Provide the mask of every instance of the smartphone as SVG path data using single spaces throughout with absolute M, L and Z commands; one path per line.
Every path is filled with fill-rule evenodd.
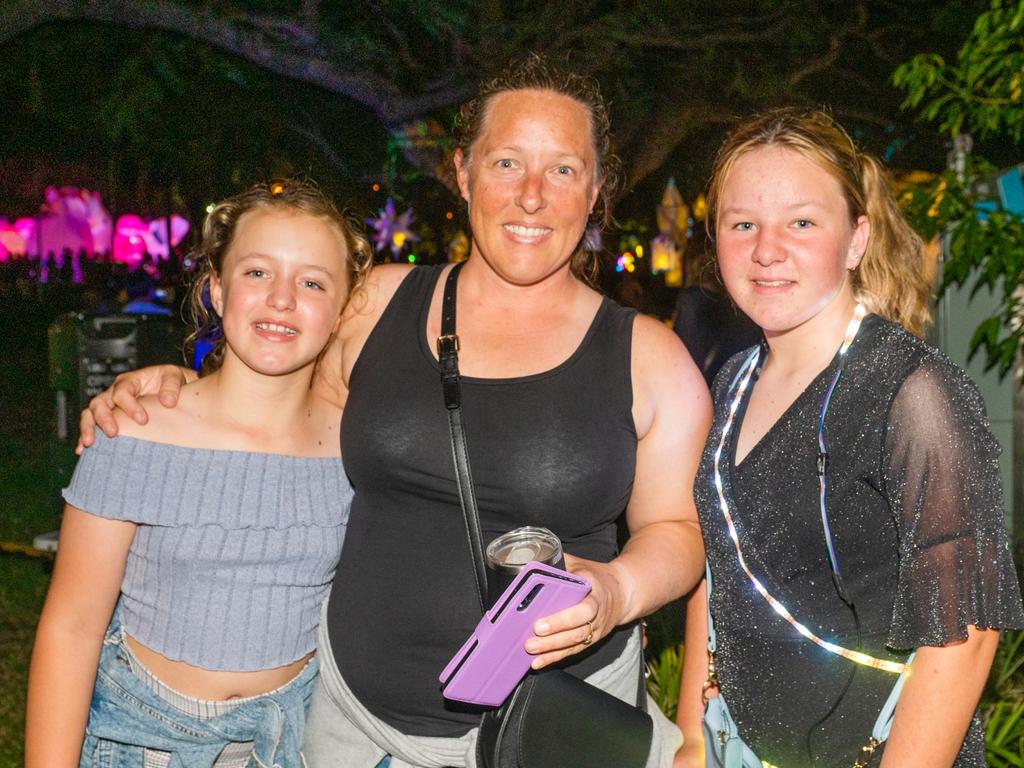
M 591 586 L 588 581 L 563 570 L 538 562 L 527 563 L 490 609 L 482 618 L 472 634 L 446 666 L 439 677 L 444 697 L 453 700 L 493 707 L 500 706 L 528 671 L 533 658 L 524 648 L 524 643 L 533 633 L 533 625 L 539 619 L 576 604 L 589 594 Z

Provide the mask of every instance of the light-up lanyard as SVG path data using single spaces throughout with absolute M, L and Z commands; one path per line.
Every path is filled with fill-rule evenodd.
M 740 403 L 757 367 L 761 350 L 759 346 L 745 361 L 737 375 L 740 380 L 735 391 L 714 457 L 714 477 L 721 511 L 737 553 L 739 564 L 755 588 L 775 611 L 802 635 L 826 650 L 858 664 L 897 674 L 907 671 L 907 664 L 880 659 L 861 652 L 848 649 L 822 639 L 795 618 L 785 606 L 770 594 L 758 578 L 752 573 L 745 560 L 725 494 L 721 471 L 721 458 Z M 847 353 L 858 331 L 865 313 L 864 305 L 858 303 L 839 351 L 840 362 L 824 398 L 819 419 L 819 440 L 818 472 L 820 483 L 820 504 L 823 529 L 833 573 L 842 599 L 849 602 L 842 587 L 825 505 L 826 496 L 827 446 L 824 435 L 824 423 L 831 397 L 842 373 Z

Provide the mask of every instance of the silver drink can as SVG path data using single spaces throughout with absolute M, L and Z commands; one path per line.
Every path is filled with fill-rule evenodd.
M 562 550 L 561 543 L 557 536 L 547 528 L 530 526 L 525 526 L 505 533 L 493 540 L 486 548 L 487 563 L 492 569 L 508 571 L 513 574 L 518 573 L 529 562 L 536 561 L 557 567 L 562 563 Z
M 499 536 L 489 543 L 486 549 L 486 557 L 489 568 L 488 581 L 488 589 L 491 605 L 500 596 L 508 585 L 528 562 L 537 561 L 555 567 L 564 569 L 564 559 L 560 540 L 553 532 L 544 527 L 526 526 L 508 532 Z

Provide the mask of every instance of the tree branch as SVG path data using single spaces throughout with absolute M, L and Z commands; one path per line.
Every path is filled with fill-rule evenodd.
M 676 51 L 688 51 L 703 50 L 719 45 L 736 45 L 776 39 L 785 27 L 781 22 L 757 30 L 751 31 L 732 30 L 709 33 L 688 35 L 684 37 L 660 35 L 640 35 L 611 32 L 608 36 L 616 42 L 630 46 L 646 48 L 657 48 Z
M 300 125 L 292 122 L 289 126 L 291 130 L 310 141 L 326 158 L 336 170 L 343 174 L 348 173 L 349 169 L 348 165 L 335 150 L 333 145 L 327 140 L 318 127 L 309 117 L 304 115 L 306 124 Z
M 702 105 L 673 104 L 662 104 L 658 120 L 649 125 L 640 137 L 623 150 L 626 175 L 623 191 L 627 191 L 661 167 L 674 149 L 694 130 L 701 127 L 730 121 L 734 117 L 730 113 L 715 110 Z
M 184 6 L 170 0 L 23 0 L 15 4 L 0 5 L 0 44 L 48 22 L 78 20 L 101 22 L 136 29 L 148 29 L 175 32 L 222 49 L 271 72 L 314 85 L 366 105 L 390 128 L 466 98 L 473 92 L 475 84 L 458 78 L 448 78 L 415 95 L 401 93 L 389 79 L 375 76 L 364 69 L 348 71 L 335 68 L 296 25 L 279 26 L 264 20 L 248 28 L 240 21 L 216 17 L 202 10 Z
M 302 0 L 300 15 L 303 21 L 303 25 L 310 36 L 315 38 L 318 27 L 320 0 Z
M 790 86 L 794 87 L 808 77 L 832 65 L 838 57 L 842 47 L 842 40 L 839 34 L 834 34 L 830 37 L 829 48 L 825 53 L 808 61 L 806 65 L 789 74 L 787 81 Z
M 830 37 L 828 51 L 811 60 L 804 66 L 789 74 L 787 78 L 788 83 L 791 87 L 795 87 L 804 79 L 831 66 L 837 59 L 841 51 L 844 38 L 856 32 L 862 31 L 867 22 L 868 15 L 866 6 L 863 1 L 857 3 L 855 20 L 837 29 Z

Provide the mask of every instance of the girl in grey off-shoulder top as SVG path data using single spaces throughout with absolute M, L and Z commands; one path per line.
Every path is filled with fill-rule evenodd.
M 64 496 L 67 502 L 53 579 L 40 622 L 30 675 L 26 743 L 26 766 L 234 767 L 250 763 L 298 768 L 305 714 L 318 668 L 314 654 L 320 605 L 327 595 L 342 544 L 352 493 L 340 456 L 340 408 L 314 395 L 310 386 L 319 358 L 340 323 L 341 311 L 371 262 L 367 243 L 323 195 L 307 182 L 285 182 L 258 186 L 219 205 L 208 216 L 198 256 L 201 271 L 189 301 L 200 333 L 219 336 L 205 375 L 183 388 L 179 408 L 150 407 L 146 426 L 118 417 L 119 437 L 98 436 L 83 454 Z
M 68 504 L 100 517 L 137 523 L 127 558 L 119 606 L 122 625 L 132 638 L 162 655 L 208 669 L 239 671 L 267 670 L 293 662 L 315 649 L 320 606 L 330 586 L 344 534 L 352 492 L 339 457 L 303 457 L 241 451 L 207 450 L 159 443 L 126 436 L 108 438 L 100 432 L 94 445 L 85 451 L 63 496 Z

